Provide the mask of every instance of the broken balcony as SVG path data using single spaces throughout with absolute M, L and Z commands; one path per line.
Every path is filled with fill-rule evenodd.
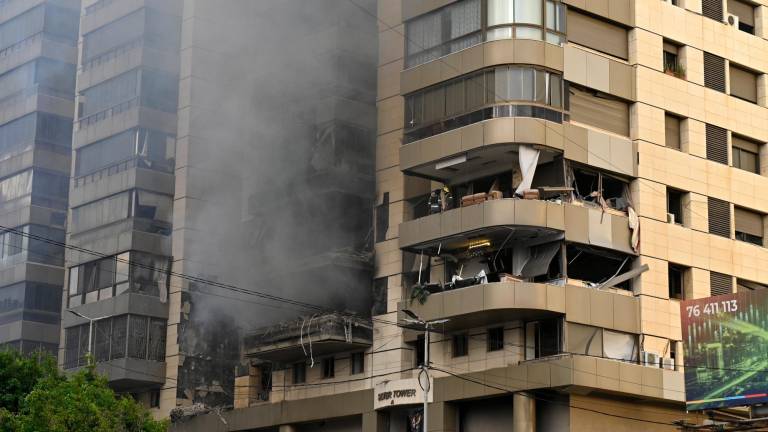
M 488 243 L 496 247 L 505 241 L 518 244 L 522 241 L 533 243 L 544 243 L 559 235 L 568 241 L 630 254 L 636 253 L 637 239 L 637 219 L 631 217 L 628 184 L 625 180 L 585 168 L 570 165 L 559 157 L 540 164 L 533 171 L 524 164 L 518 169 L 509 169 L 459 182 L 445 183 L 428 195 L 411 199 L 406 210 L 410 219 L 400 225 L 399 247 L 405 251 L 433 255 L 442 250 L 467 248 L 475 243 Z
M 245 357 L 280 363 L 296 361 L 311 355 L 315 357 L 368 348 L 372 345 L 373 330 L 372 321 L 368 318 L 337 314 L 331 314 L 316 316 L 308 316 L 259 329 L 244 337 L 243 348 Z

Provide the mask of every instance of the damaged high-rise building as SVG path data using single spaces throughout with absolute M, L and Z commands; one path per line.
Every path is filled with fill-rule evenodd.
M 354 0 L 343 1 L 375 18 L 378 52 L 374 274 L 370 285 L 371 319 L 340 310 L 297 313 L 290 319 L 247 332 L 241 344 L 245 362 L 236 369 L 234 410 L 198 416 L 175 423 L 179 431 L 421 431 L 425 383 L 418 380 L 429 355 L 428 431 L 674 431 L 678 421 L 702 423 L 702 415 L 685 412 L 683 368 L 696 367 L 683 359 L 679 300 L 766 288 L 766 203 L 758 198 L 768 187 L 768 78 L 768 3 L 742 0 L 378 0 L 376 7 Z M 265 237 L 277 231 L 260 220 L 287 198 L 261 194 L 250 206 L 251 222 Z M 283 292 L 292 299 L 316 303 L 317 284 Z M 425 352 L 424 321 L 434 323 Z M 345 39 L 360 39 L 367 30 L 356 30 Z M 290 266 L 282 254 L 276 265 Z
M 0 1 L 0 347 L 20 349 L 25 354 L 41 349 L 55 355 L 59 340 L 60 302 L 65 269 L 64 247 L 75 88 L 75 77 L 80 0 L 53 0 L 23 1 Z
M 337 311 L 343 322 L 361 322 L 363 330 L 352 330 L 367 347 L 372 341 L 370 314 L 372 270 L 377 46 L 375 19 L 353 5 L 333 0 L 293 1 L 177 0 L 84 0 L 81 7 L 69 212 L 66 285 L 62 302 L 60 366 L 73 371 L 88 363 L 88 352 L 116 391 L 132 394 L 163 417 L 234 405 L 236 369 L 243 369 L 243 343 L 255 329 L 309 314 L 307 308 L 264 299 L 252 293 L 267 293 L 315 305 L 315 311 Z

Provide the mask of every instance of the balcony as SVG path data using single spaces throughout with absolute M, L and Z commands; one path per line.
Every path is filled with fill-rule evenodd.
M 410 309 L 422 319 L 429 321 L 443 319 L 450 319 L 443 325 L 446 331 L 480 327 L 510 320 L 525 320 L 542 319 L 562 315 L 570 322 L 617 329 L 626 332 L 640 333 L 639 300 L 628 291 L 617 289 L 596 289 L 583 286 L 579 280 L 564 280 L 559 284 L 516 281 L 480 284 L 448 291 L 434 293 L 428 296 L 423 304 L 416 301 L 403 301 L 399 303 L 398 310 Z
M 589 356 L 564 354 L 535 360 L 521 362 L 517 364 L 472 374 L 473 379 L 482 382 L 494 382 L 498 387 L 525 390 L 556 388 L 564 389 L 569 392 L 584 394 L 595 392 L 629 396 L 649 400 L 683 402 L 685 398 L 683 373 L 676 371 Z M 474 385 L 463 385 L 464 381 L 460 378 L 449 376 L 435 378 L 435 402 L 483 397 L 501 393 L 504 391 L 486 386 Z
M 537 238 L 542 242 L 556 238 L 558 234 L 564 233 L 565 240 L 614 250 L 634 255 L 631 243 L 631 234 L 628 217 L 616 212 L 605 212 L 600 207 L 586 206 L 578 202 L 549 201 L 503 198 L 445 211 L 402 223 L 400 227 L 399 247 L 407 251 L 435 254 L 440 250 L 448 251 L 468 247 L 471 240 L 480 238 L 489 241 L 491 245 L 499 245 L 508 235 L 512 236 L 508 241 L 530 240 Z
M 305 358 L 305 350 L 310 349 L 309 344 L 311 339 L 312 352 L 315 357 L 354 350 L 364 349 L 372 346 L 373 328 L 370 319 L 332 314 L 328 314 L 317 317 L 306 317 L 272 326 L 260 329 L 249 335 L 245 336 L 243 346 L 246 357 L 275 362 L 289 362 Z

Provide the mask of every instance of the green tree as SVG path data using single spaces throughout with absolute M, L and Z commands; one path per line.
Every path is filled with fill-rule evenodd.
M 17 400 L 15 409 L 0 406 L 0 431 L 5 432 L 160 432 L 167 430 L 167 423 L 154 420 L 146 409 L 129 397 L 119 397 L 108 387 L 106 378 L 96 375 L 93 366 L 70 375 L 65 375 L 58 372 L 52 359 L 46 358 L 39 362 L 34 358 L 27 358 L 15 353 L 0 353 L 0 360 L 10 356 L 13 361 L 4 362 L 0 361 L 0 368 L 7 364 L 26 373 L 22 384 L 16 385 L 13 389 L 15 396 L 5 395 L 9 401 Z M 0 369 L 0 379 L 11 373 Z M 30 377 L 34 377 L 34 383 L 30 388 L 29 383 Z

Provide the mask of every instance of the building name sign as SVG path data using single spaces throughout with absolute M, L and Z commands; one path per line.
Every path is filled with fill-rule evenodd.
M 417 379 L 404 379 L 380 383 L 375 387 L 374 400 L 375 409 L 380 409 L 395 406 L 417 404 L 423 403 L 424 399 L 424 392 L 419 385 Z M 433 399 L 431 390 L 428 395 L 430 401 Z

